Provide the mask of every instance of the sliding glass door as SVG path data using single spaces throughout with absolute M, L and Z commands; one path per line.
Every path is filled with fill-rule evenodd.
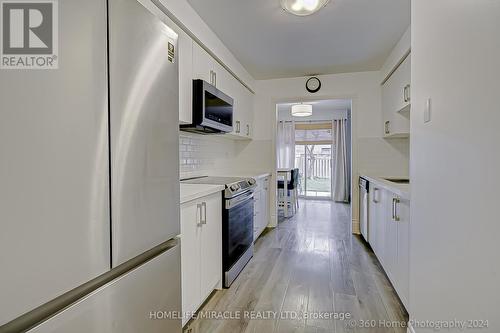
M 295 163 L 295 167 L 299 169 L 299 196 L 309 198 L 321 198 L 330 199 L 332 196 L 332 174 L 333 166 L 332 153 L 333 147 L 331 123 L 308 123 L 306 124 L 296 124 Z

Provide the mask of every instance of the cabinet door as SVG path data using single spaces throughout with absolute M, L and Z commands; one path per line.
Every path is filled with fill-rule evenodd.
M 235 78 L 221 65 L 216 60 L 212 58 L 212 69 L 214 77 L 213 85 L 227 95 L 233 98 L 233 84 L 231 80 Z
M 261 195 L 262 209 L 261 213 L 263 222 L 262 225 L 262 229 L 266 228 L 269 222 L 269 181 L 270 181 L 268 177 L 267 176 L 264 180 L 263 186 L 262 197 Z
M 178 46 L 178 55 L 176 61 L 179 61 L 179 122 L 182 124 L 192 124 L 192 90 L 193 68 L 193 42 L 189 35 L 180 29 L 175 31 L 179 33 Z
M 384 267 L 387 274 L 393 285 L 396 285 L 396 279 L 397 275 L 396 271 L 397 267 L 397 260 L 398 238 L 398 222 L 394 219 L 393 210 L 393 200 L 398 199 L 393 193 L 387 192 L 387 204 L 386 208 L 387 216 L 385 220 L 386 224 L 385 236 L 386 236 L 385 242 L 384 257 Z
M 375 254 L 378 252 L 379 242 L 379 221 L 378 217 L 379 213 L 380 189 L 376 187 L 373 183 L 370 183 L 369 188 L 368 214 L 368 242 L 372 248 Z
M 379 196 L 376 209 L 377 223 L 376 227 L 377 239 L 376 248 L 375 252 L 382 266 L 384 266 L 385 252 L 386 232 L 387 220 L 386 222 L 387 214 L 387 206 L 388 196 L 387 192 L 383 189 L 378 189 Z
M 408 55 L 406 59 L 400 64 L 398 68 L 394 74 L 396 79 L 395 86 L 396 91 L 394 96 L 395 100 L 395 112 L 399 111 L 409 105 L 409 90 L 405 87 L 409 87 L 411 79 L 411 55 Z
M 410 202 L 401 198 L 399 204 L 398 202 L 396 213 L 399 218 L 398 227 L 398 241 L 397 274 L 397 284 L 396 289 L 401 300 L 407 309 L 409 304 L 409 239 L 410 217 Z
M 192 58 L 193 64 L 192 66 L 193 76 L 194 79 L 201 79 L 207 82 L 211 83 L 212 79 L 211 74 L 213 70 L 213 61 L 211 57 L 200 45 L 193 41 L 192 49 L 193 49 L 192 55 L 193 54 Z
M 384 127 L 384 136 L 408 136 L 410 127 L 409 116 L 409 106 L 410 104 L 408 99 L 409 95 L 409 86 L 411 78 L 411 56 L 409 55 L 398 67 L 385 83 L 382 87 L 382 104 Z
M 202 229 L 199 223 L 201 218 L 201 204 L 197 200 L 181 205 L 181 260 L 182 282 L 182 308 L 183 312 L 191 312 L 196 310 L 200 303 L 201 294 L 200 287 L 200 241 Z M 185 318 L 183 325 L 187 320 Z
M 205 300 L 222 279 L 222 197 L 221 193 L 217 193 L 210 196 L 203 198 L 202 218 L 201 249 L 201 275 L 201 301 Z
M 253 115 L 254 99 L 254 95 L 244 86 L 240 84 L 243 90 L 242 94 L 243 98 L 243 112 L 242 117 L 244 124 L 244 128 L 245 132 L 243 134 L 246 138 L 251 139 L 253 135 Z

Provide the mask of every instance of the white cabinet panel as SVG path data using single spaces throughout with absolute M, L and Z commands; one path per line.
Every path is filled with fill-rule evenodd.
M 382 105 L 384 124 L 384 137 L 404 137 L 409 135 L 410 127 L 409 115 L 410 105 L 410 92 L 411 70 L 411 55 L 408 55 L 406 59 L 402 62 L 386 82 L 382 85 Z
M 369 220 L 369 242 L 373 250 L 398 294 L 401 300 L 408 310 L 409 303 L 409 230 L 410 216 L 410 202 L 400 197 L 385 189 L 382 189 L 373 183 L 370 183 Z
M 193 54 L 192 59 L 193 63 L 192 72 L 194 79 L 201 79 L 207 82 L 212 83 L 213 60 L 214 61 L 211 57 L 200 45 L 195 42 L 194 41 L 192 46 Z
M 233 95 L 230 96 L 234 99 L 233 120 L 233 131 L 229 134 L 238 139 L 251 139 L 253 134 L 253 117 L 254 95 L 237 80 L 233 77 L 231 77 L 232 87 L 233 87 L 231 91 Z
M 257 186 L 254 193 L 254 241 L 256 241 L 259 236 L 264 230 L 267 226 L 269 222 L 269 177 L 265 177 L 257 180 Z
M 410 201 L 401 198 L 396 208 L 396 213 L 399 218 L 398 225 L 398 247 L 397 254 L 398 252 L 397 269 L 397 278 L 396 287 L 401 300 L 407 309 L 409 309 L 409 257 L 409 242 L 410 220 Z
M 182 269 L 182 311 L 185 313 L 194 313 L 211 293 L 213 289 L 221 287 L 222 277 L 222 196 L 220 192 L 181 205 L 181 231 L 182 243 L 181 247 Z M 182 324 L 184 325 L 190 318 L 184 318 Z
M 220 193 L 203 198 L 202 209 L 202 215 L 201 250 L 201 297 L 204 299 L 209 296 L 221 279 L 222 265 L 221 254 L 222 256 L 222 197 Z
M 201 245 L 200 241 L 201 233 L 201 203 L 197 202 L 190 202 L 182 205 L 181 210 L 181 245 L 182 279 L 182 307 L 184 312 L 196 310 L 198 305 L 201 293 L 200 277 L 201 273 L 200 260 L 200 249 Z
M 369 205 L 369 241 L 372 248 L 382 265 L 384 264 L 385 254 L 386 229 L 387 205 L 388 195 L 385 190 L 370 183 L 370 197 L 371 199 Z
M 29 331 L 31 333 L 99 333 L 103 332 L 114 333 L 125 333 L 148 332 L 154 333 L 175 332 L 181 332 L 181 321 L 173 319 L 150 319 L 151 312 L 157 312 L 179 311 L 181 306 L 180 255 L 179 245 L 169 250 L 104 286 L 50 319 Z
M 386 226 L 385 230 L 384 255 L 384 261 L 383 265 L 386 272 L 390 279 L 394 285 L 397 278 L 397 265 L 398 257 L 397 259 L 398 241 L 398 223 L 393 215 L 393 200 L 398 198 L 391 193 L 386 191 L 387 196 L 387 200 L 388 206 L 386 206 L 387 212 L 390 212 L 385 220 Z

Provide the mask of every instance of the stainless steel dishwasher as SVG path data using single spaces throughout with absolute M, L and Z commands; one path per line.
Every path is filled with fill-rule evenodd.
M 369 189 L 369 181 L 361 176 L 359 179 L 359 214 L 360 230 L 362 235 L 364 239 L 368 242 L 368 234 L 369 232 L 368 221 L 369 215 L 368 217 Z

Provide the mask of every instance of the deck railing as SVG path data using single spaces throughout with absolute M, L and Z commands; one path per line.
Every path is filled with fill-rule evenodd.
M 295 160 L 295 164 L 299 169 L 302 177 L 305 173 L 304 167 L 307 171 L 306 173 L 308 178 L 331 178 L 332 162 L 331 154 L 314 154 L 313 156 L 309 156 L 305 164 L 305 160 L 306 158 L 304 154 L 297 154 Z

